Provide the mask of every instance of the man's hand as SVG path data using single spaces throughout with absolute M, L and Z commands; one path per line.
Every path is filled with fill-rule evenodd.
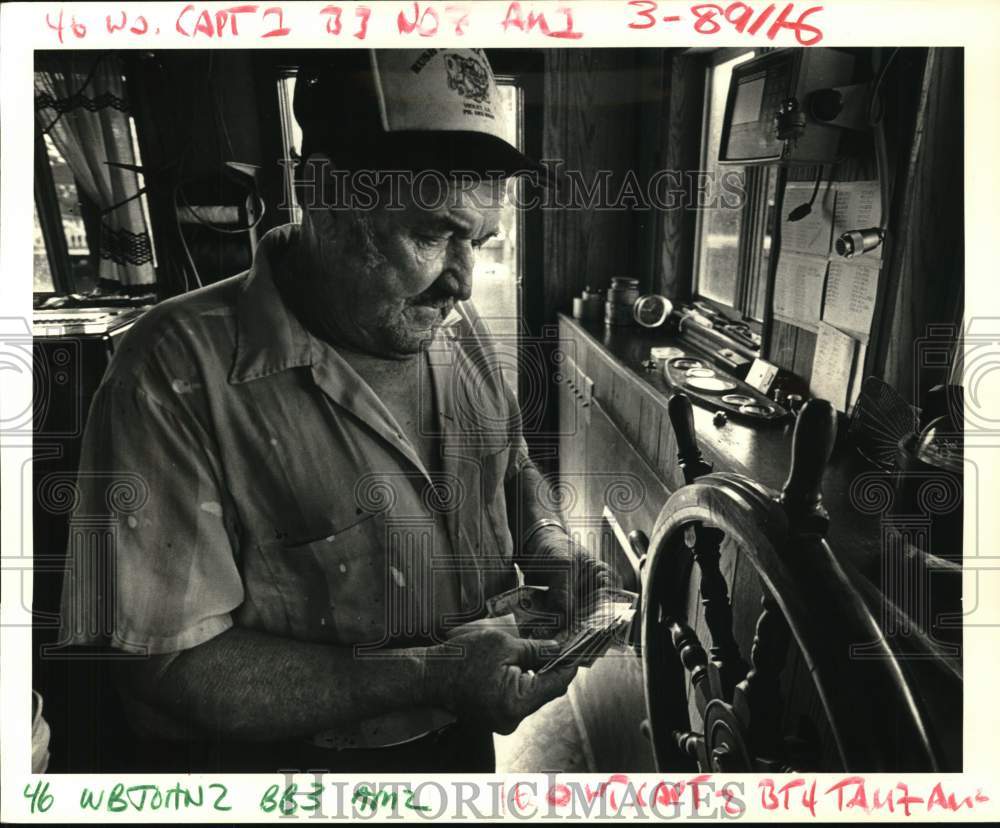
M 575 665 L 539 674 L 533 673 L 556 655 L 560 646 L 554 641 L 520 639 L 498 630 L 481 629 L 460 633 L 449 640 L 448 644 L 427 648 L 425 679 L 428 698 L 440 699 L 443 706 L 461 718 L 484 723 L 495 732 L 506 735 L 513 732 L 524 718 L 548 702 L 562 695 L 576 674 Z M 456 656 L 456 647 L 462 650 Z
M 540 602 L 538 609 L 552 618 L 552 622 L 534 626 L 531 632 L 533 638 L 556 638 L 570 630 L 579 616 L 586 613 L 600 590 L 618 586 L 613 570 L 606 564 L 575 543 L 560 532 L 553 540 L 549 540 L 541 550 L 539 555 L 523 566 L 529 583 L 548 587 L 548 593 Z

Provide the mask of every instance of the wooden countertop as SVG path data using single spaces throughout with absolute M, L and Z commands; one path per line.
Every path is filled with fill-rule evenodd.
M 876 585 L 881 581 L 881 516 L 858 508 L 849 492 L 860 474 L 876 474 L 889 480 L 889 475 L 878 471 L 848 444 L 842 430 L 824 478 L 822 494 L 831 519 L 827 540 L 836 554 L 846 559 Z M 752 424 L 731 419 L 721 427 L 713 424 L 713 410 L 694 402 L 695 425 L 702 452 L 715 468 L 743 474 L 779 491 L 787 475 L 790 456 L 793 422 L 790 417 L 785 425 Z M 595 382 L 594 397 L 613 414 L 623 405 L 638 405 L 642 398 L 661 406 L 665 416 L 667 399 L 671 391 L 660 370 L 646 370 L 642 366 L 653 346 L 677 346 L 695 354 L 699 351 L 658 330 L 605 326 L 560 315 L 560 319 L 597 348 L 604 357 L 610 359 L 615 376 L 625 380 L 625 393 L 634 392 L 635 400 L 611 399 L 612 389 Z M 672 489 L 677 484 L 669 478 L 670 468 L 661 468 L 656 471 Z M 621 397 L 622 392 L 617 381 L 613 390 L 614 397 Z M 669 427 L 667 419 L 663 419 L 663 427 Z

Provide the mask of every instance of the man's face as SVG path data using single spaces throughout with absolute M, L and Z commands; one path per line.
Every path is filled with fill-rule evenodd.
M 400 359 L 418 352 L 453 308 L 454 302 L 470 298 L 476 249 L 499 230 L 501 185 L 486 184 L 449 187 L 443 194 L 434 185 L 426 187 L 422 199 L 407 186 L 399 187 L 400 210 L 381 207 L 360 214 L 312 208 L 303 238 L 309 252 L 309 288 L 325 334 L 335 342 L 365 353 Z

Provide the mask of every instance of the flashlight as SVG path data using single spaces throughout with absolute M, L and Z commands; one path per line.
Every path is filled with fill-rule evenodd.
M 884 231 L 880 228 L 871 228 L 860 230 L 852 230 L 844 233 L 835 241 L 835 250 L 840 257 L 851 258 L 857 255 L 861 255 L 874 249 L 882 243 L 884 236 Z

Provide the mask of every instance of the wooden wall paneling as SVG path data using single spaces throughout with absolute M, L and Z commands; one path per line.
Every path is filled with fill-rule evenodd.
M 563 378 L 556 384 L 558 413 L 558 430 L 560 437 L 560 448 L 559 467 L 560 475 L 564 477 L 574 472 L 579 462 L 578 452 L 574 450 L 573 440 L 577 430 L 577 407 L 569 377 L 564 373 Z
M 586 373 L 583 368 L 587 355 L 587 350 L 574 329 L 562 321 L 559 327 L 560 345 L 568 355 L 567 362 L 563 364 L 563 381 L 558 383 L 559 478 L 559 482 L 571 492 L 568 502 L 564 504 L 563 512 L 571 534 L 577 541 L 592 551 L 597 551 L 597 544 L 590 518 L 592 512 L 588 504 L 587 479 L 586 431 L 587 425 L 584 408 L 576 394 L 576 388 L 582 376 Z
M 795 375 L 802 380 L 804 388 L 808 388 L 811 379 L 812 363 L 815 351 L 817 335 L 811 331 L 779 320 L 773 321 L 770 361 Z
M 631 650 L 619 651 L 599 660 L 591 667 L 581 671 L 571 689 L 597 763 L 593 770 L 637 772 L 654 770 L 651 747 L 638 729 L 645 716 L 645 701 L 641 661 Z M 638 528 L 649 534 L 668 493 L 651 468 L 632 447 L 600 403 L 594 402 L 586 440 L 586 455 L 588 459 L 588 481 L 587 502 L 591 518 L 599 518 L 607 502 L 626 533 Z M 623 502 L 617 495 L 623 482 L 639 487 L 629 494 L 628 509 L 619 508 Z M 616 543 L 610 538 L 605 538 L 606 544 Z
M 659 132 L 664 138 L 663 169 L 680 173 L 698 169 L 704 86 L 704 68 L 700 59 L 671 51 L 667 68 L 663 111 L 665 123 Z M 658 248 L 659 252 L 658 278 L 654 282 L 655 289 L 675 301 L 689 299 L 692 280 L 694 231 L 696 213 L 685 203 L 672 210 L 660 212 Z
M 657 470 L 662 479 L 666 481 L 667 485 L 675 488 L 683 484 L 677 462 L 678 451 L 675 436 L 665 413 L 661 420 L 660 432 L 658 445 Z
M 647 462 L 633 447 L 600 403 L 594 402 L 586 440 L 588 463 L 592 492 L 588 498 L 593 516 L 601 516 L 605 505 L 610 506 L 622 528 L 627 532 L 637 528 L 650 535 L 659 511 L 669 495 L 669 491 Z M 624 479 L 630 490 L 624 493 L 619 487 Z
M 610 409 L 614 414 L 616 420 L 630 446 L 634 446 L 638 443 L 640 411 L 639 400 L 632 391 L 633 382 L 623 373 L 616 372 L 613 377 L 613 390 L 612 401 Z
M 558 383 L 558 405 L 559 481 L 562 486 L 571 487 L 568 502 L 564 502 L 564 516 L 568 523 L 571 533 L 580 533 L 579 541 L 591 549 L 586 537 L 589 530 L 585 524 L 589 511 L 587 505 L 586 478 L 587 461 L 586 450 L 586 423 L 581 402 L 576 393 L 580 377 L 580 361 L 586 354 L 575 331 L 569 325 L 561 324 L 559 330 L 560 345 L 567 352 L 567 358 L 561 367 L 562 381 Z
M 663 49 L 636 49 L 637 78 L 634 88 L 634 97 L 637 109 L 637 152 L 636 175 L 639 186 L 645 195 L 649 196 L 649 184 L 658 170 L 663 169 L 666 147 L 664 114 L 667 104 L 665 93 L 671 53 Z M 659 291 L 659 247 L 661 210 L 651 203 L 648 208 L 634 210 L 634 242 L 636 247 L 635 268 L 643 293 Z
M 588 344 L 588 364 L 594 384 L 593 392 L 596 399 L 610 406 L 614 398 L 614 379 L 618 372 L 612 359 L 606 354 Z
M 577 709 L 594 757 L 595 767 L 587 769 L 592 772 L 624 772 L 631 773 L 654 772 L 656 768 L 650 744 L 640 731 L 640 726 L 646 715 L 642 661 L 631 649 L 614 648 L 588 668 L 581 669 L 570 688 L 574 705 Z
M 560 388 L 560 422 L 559 481 L 563 514 L 572 536 L 588 549 L 593 549 L 591 512 L 588 506 L 586 439 L 586 426 L 578 400 L 568 382 L 563 382 Z
M 658 476 L 661 472 L 658 464 L 660 434 L 665 415 L 661 406 L 656 404 L 645 396 L 642 396 L 639 401 L 639 417 L 637 449 Z
M 637 155 L 636 105 L 633 94 L 636 77 L 636 53 L 633 49 L 546 49 L 543 155 L 546 160 L 563 162 L 563 171 L 576 172 L 588 186 L 602 174 L 608 177 L 610 196 L 616 195 L 622 183 L 623 170 L 634 166 Z M 557 310 L 569 311 L 572 299 L 587 285 L 606 287 L 614 276 L 635 274 L 637 260 L 632 211 L 571 207 L 543 211 L 545 271 L 543 297 L 545 319 L 554 320 Z
M 795 326 L 776 319 L 773 322 L 770 352 L 768 356 L 769 361 L 787 370 L 793 370 L 799 329 Z
M 814 358 L 817 339 L 817 334 L 805 329 L 798 329 L 795 351 L 792 361 L 792 372 L 799 377 L 804 379 L 807 385 L 811 380 L 813 358 Z
M 581 336 L 570 326 L 560 323 L 560 339 L 564 346 L 569 348 L 569 353 L 575 361 L 580 372 L 585 376 L 589 376 L 590 350 Z

